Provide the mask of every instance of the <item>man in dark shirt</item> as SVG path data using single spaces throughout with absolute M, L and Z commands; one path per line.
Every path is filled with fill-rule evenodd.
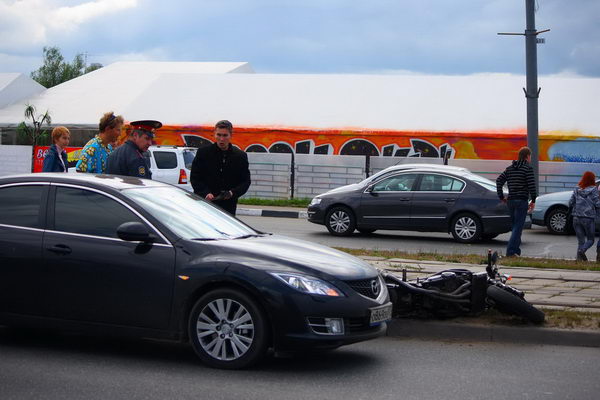
M 250 185 L 251 181 L 247 154 L 243 151 L 232 146 L 231 141 L 233 130 L 232 124 L 226 120 L 221 120 L 215 126 L 215 144 L 199 148 L 193 161 L 190 180 L 195 194 L 202 196 L 206 200 L 214 203 L 232 215 L 235 215 L 236 211 L 238 198 L 246 193 Z
M 130 123 L 131 129 L 128 139 L 118 148 L 109 155 L 107 164 L 107 173 L 118 175 L 133 176 L 141 178 L 152 179 L 150 168 L 147 158 L 143 155 L 152 143 L 156 129 L 160 128 L 163 124 L 158 121 L 150 120 L 135 121 Z
M 534 208 L 537 195 L 536 184 L 533 169 L 530 164 L 531 158 L 531 150 L 527 147 L 522 147 L 519 151 L 518 156 L 518 160 L 514 161 L 503 173 L 499 175 L 496 181 L 497 193 L 501 201 L 507 204 L 511 218 L 512 228 L 511 236 L 507 245 L 506 256 L 521 256 L 521 250 L 520 248 L 522 231 L 524 226 L 527 213 Z M 508 199 L 504 198 L 503 187 L 506 182 L 509 190 Z

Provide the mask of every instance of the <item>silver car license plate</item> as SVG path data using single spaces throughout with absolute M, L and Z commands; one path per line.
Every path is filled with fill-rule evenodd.
M 376 325 L 382 322 L 390 320 L 392 317 L 392 303 L 387 304 L 379 307 L 371 308 L 370 311 L 370 325 Z

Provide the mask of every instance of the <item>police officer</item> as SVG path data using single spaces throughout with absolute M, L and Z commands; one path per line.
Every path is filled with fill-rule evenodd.
M 151 173 L 149 163 L 142 153 L 146 152 L 151 144 L 155 134 L 155 130 L 162 126 L 161 122 L 153 120 L 142 120 L 130 122 L 131 128 L 128 139 L 118 148 L 109 155 L 107 169 L 108 174 L 131 176 L 142 178 L 151 179 Z

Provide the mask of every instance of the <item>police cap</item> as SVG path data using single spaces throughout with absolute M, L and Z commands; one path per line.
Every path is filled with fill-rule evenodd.
M 158 121 L 154 120 L 140 120 L 136 121 L 129 122 L 133 129 L 133 132 L 137 132 L 140 134 L 145 134 L 152 138 L 153 138 L 155 134 L 155 130 L 162 127 L 162 123 Z

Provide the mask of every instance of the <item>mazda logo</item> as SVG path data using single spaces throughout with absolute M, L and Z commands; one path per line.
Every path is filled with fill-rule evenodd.
M 371 281 L 371 287 L 372 291 L 375 296 L 378 296 L 380 291 L 380 287 L 379 280 L 377 279 L 375 279 Z

